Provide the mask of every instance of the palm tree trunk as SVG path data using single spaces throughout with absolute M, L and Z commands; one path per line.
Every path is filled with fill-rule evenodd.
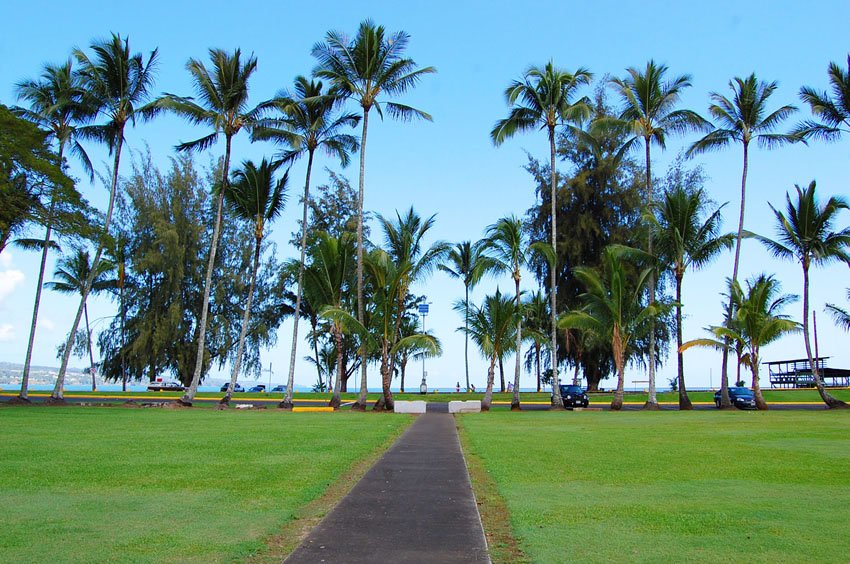
M 400 392 L 403 393 L 405 392 L 405 377 L 406 367 L 408 360 L 407 353 L 404 353 L 401 360 L 400 365 Z
M 90 359 L 90 366 L 89 371 L 92 381 L 92 392 L 96 391 L 95 371 L 92 347 L 92 338 L 87 310 L 87 305 L 84 305 L 84 317 L 86 329 L 87 344 L 87 348 Z
M 501 355 L 499 357 L 500 386 L 500 392 L 503 393 L 506 391 L 505 377 L 504 374 L 503 359 Z
M 743 141 L 743 167 L 741 189 L 741 201 L 733 267 L 732 282 L 732 287 L 737 281 L 740 253 L 743 231 L 745 212 L 746 190 L 746 184 L 748 169 L 748 141 Z M 721 409 L 727 409 L 732 407 L 728 392 L 728 348 L 729 342 L 727 338 L 724 340 L 725 346 L 723 352 L 721 372 Z M 732 289 L 730 286 L 729 299 L 726 315 L 728 320 L 731 320 L 733 313 L 733 300 Z
M 303 198 L 302 231 L 300 253 L 300 257 L 296 303 L 294 315 L 292 345 L 291 349 L 289 370 L 287 384 L 287 390 L 284 398 L 281 403 L 281 407 L 292 408 L 292 389 L 294 386 L 294 376 L 297 347 L 298 328 L 303 290 L 303 276 L 305 268 L 305 261 L 307 240 L 308 218 L 308 211 L 309 193 L 311 172 L 314 155 L 314 149 L 308 149 L 308 160 L 305 185 Z
M 515 353 L 516 359 L 513 393 L 511 404 L 511 410 L 516 411 L 520 410 L 520 397 L 519 393 L 521 369 L 521 355 L 522 333 L 522 317 L 520 313 L 518 316 L 517 326 L 516 349 Z M 521 307 L 520 298 L 520 280 L 516 276 L 515 281 L 517 309 L 519 313 Z
M 615 326 L 613 335 L 612 346 L 615 364 L 618 376 L 618 381 L 617 388 L 613 397 L 611 405 L 611 410 L 621 411 L 623 405 L 624 389 L 624 359 L 625 353 L 623 344 L 620 338 L 620 331 L 618 326 Z
M 470 389 L 469 371 L 468 350 L 468 345 L 469 337 L 468 333 L 469 307 L 469 288 L 468 284 L 465 284 L 465 347 L 464 351 L 465 359 L 466 388 L 467 393 Z
M 394 411 L 394 401 L 390 386 L 391 386 L 391 371 L 388 347 L 388 345 L 385 341 L 383 345 L 381 367 L 380 371 L 382 379 L 383 408 L 388 411 Z
M 222 177 L 222 182 L 216 205 L 216 216 L 208 265 L 206 272 L 204 294 L 200 319 L 198 323 L 199 329 L 195 368 L 190 386 L 178 403 L 187 406 L 191 406 L 199 385 L 204 364 L 205 342 L 208 312 L 214 266 L 221 229 L 223 210 L 224 195 L 227 190 L 231 149 L 231 137 L 229 134 L 226 138 L 226 146 Z
M 492 401 L 495 371 L 496 353 L 491 357 L 491 361 L 488 370 L 487 386 L 481 403 L 481 407 L 482 411 L 489 411 Z
M 550 267 L 550 325 L 551 357 L 553 389 L 550 409 L 563 410 L 564 408 L 558 385 L 558 371 L 557 336 L 556 318 L 557 314 L 557 206 L 556 198 L 557 192 L 557 177 L 555 165 L 555 137 L 554 126 L 549 126 L 550 160 L 550 182 L 551 216 L 551 244 L 554 256 L 554 262 Z
M 820 396 L 828 408 L 846 408 L 849 406 L 844 402 L 835 398 L 827 392 L 812 354 L 809 331 L 809 258 L 805 257 L 803 261 L 804 284 L 803 299 L 803 323 L 804 341 L 810 368 L 812 372 L 813 379 Z
M 365 326 L 365 311 L 363 289 L 363 221 L 365 178 L 365 160 L 369 109 L 364 107 L 360 151 L 359 190 L 358 201 L 357 242 L 357 318 L 360 323 Z M 366 407 L 368 389 L 367 384 L 367 351 L 364 342 L 361 346 L 361 378 L 359 395 L 357 401 L 352 406 L 352 410 L 364 411 Z
M 55 402 L 64 402 L 64 380 L 77 330 L 82 317 L 84 308 L 95 279 L 104 248 L 104 240 L 108 234 L 114 209 L 117 190 L 120 156 L 123 144 L 123 126 L 116 133 L 117 140 L 115 148 L 115 154 L 113 166 L 112 183 L 109 201 L 103 229 L 103 235 L 99 240 L 98 247 L 91 266 L 91 270 L 84 284 L 82 297 L 68 338 L 54 388 L 50 399 Z
M 649 349 L 648 354 L 648 399 L 643 409 L 656 410 L 660 408 L 657 402 L 656 389 L 656 372 L 655 368 L 656 350 L 656 340 L 655 336 L 656 324 L 654 315 L 650 321 Z M 650 139 L 646 137 L 645 142 L 646 176 L 646 194 L 647 210 L 652 210 L 653 194 L 651 171 L 650 146 Z M 649 291 L 649 305 L 653 305 L 655 301 L 655 292 L 656 288 L 654 268 L 648 277 Z M 653 239 L 651 228 L 648 232 L 647 252 L 651 257 L 653 252 Z
M 329 406 L 337 410 L 341 404 L 340 390 L 343 377 L 343 363 L 342 340 L 342 333 L 338 322 L 333 323 L 333 332 L 337 350 L 336 376 L 333 388 L 332 398 L 329 403 Z
M 536 392 L 540 393 L 542 388 L 541 385 L 541 349 L 540 344 L 536 342 L 535 345 L 536 369 L 536 373 L 537 387 Z
M 677 352 L 678 393 L 679 397 L 679 410 L 692 410 L 693 406 L 689 398 L 686 390 L 684 377 L 683 354 L 680 350 L 682 343 L 682 313 L 681 298 L 682 274 L 676 273 L 676 300 L 677 304 L 676 309 Z
M 225 395 L 219 403 L 223 405 L 229 405 L 232 396 L 233 390 L 236 384 L 240 369 L 251 311 L 257 274 L 259 267 L 259 261 L 261 250 L 262 235 L 255 238 L 255 246 L 252 272 L 245 309 L 243 313 L 242 323 L 237 350 L 237 354 L 232 371 L 230 381 Z
M 751 369 L 753 377 L 752 386 L 757 409 L 760 410 L 768 410 L 769 408 L 762 394 L 759 381 L 759 373 L 758 368 L 759 360 L 758 353 L 752 350 L 750 354 L 751 360 Z
M 124 267 L 122 263 L 120 278 L 120 289 L 119 293 L 120 307 L 120 311 L 121 350 L 120 355 L 122 378 L 122 391 L 127 392 L 127 377 L 125 357 L 126 343 L 126 332 L 125 328 L 126 324 L 125 291 L 124 280 Z

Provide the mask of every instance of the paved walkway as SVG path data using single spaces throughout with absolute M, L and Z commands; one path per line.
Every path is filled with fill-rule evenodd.
M 420 562 L 489 562 L 485 539 L 452 415 L 438 413 L 429 413 L 420 416 L 325 519 L 315 528 L 285 562 L 291 563 L 340 562 L 352 563 L 397 562 L 411 563 Z

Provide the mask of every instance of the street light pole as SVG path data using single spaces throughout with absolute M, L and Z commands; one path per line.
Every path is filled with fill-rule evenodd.
M 429 307 L 432 302 L 424 302 L 419 304 L 418 309 L 422 319 L 422 333 L 425 334 L 425 319 L 429 311 Z M 425 355 L 423 352 L 422 359 L 422 381 L 420 385 L 420 394 L 427 394 L 427 389 L 425 363 Z

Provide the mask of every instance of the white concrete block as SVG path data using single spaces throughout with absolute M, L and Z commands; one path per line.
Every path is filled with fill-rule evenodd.
M 426 401 L 394 401 L 394 409 L 395 413 L 424 414 L 426 411 Z
M 449 413 L 477 413 L 481 412 L 481 400 L 471 400 L 467 401 L 449 401 Z

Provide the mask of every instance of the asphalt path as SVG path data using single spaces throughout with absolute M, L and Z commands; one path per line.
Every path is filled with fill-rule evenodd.
M 428 413 L 418 417 L 410 427 L 284 562 L 292 564 L 324 562 L 367 563 L 381 562 L 404 563 L 489 563 L 487 545 L 457 434 L 454 419 L 446 414 Z

